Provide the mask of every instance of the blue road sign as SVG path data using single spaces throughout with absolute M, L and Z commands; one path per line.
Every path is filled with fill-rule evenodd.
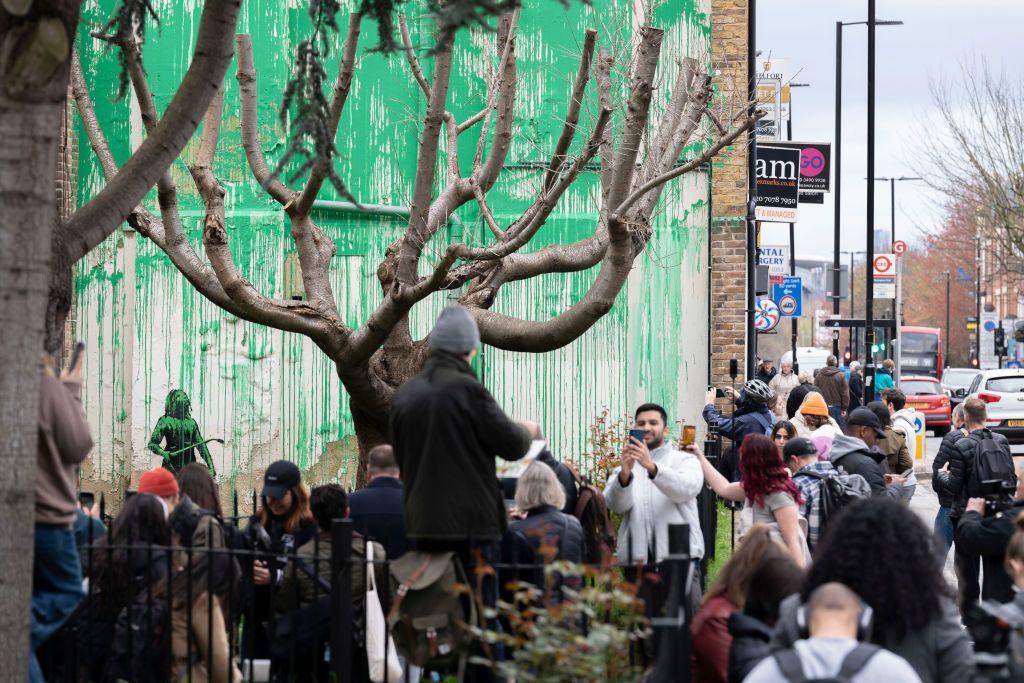
M 773 286 L 773 294 L 772 298 L 778 306 L 782 317 L 800 317 L 802 314 L 802 280 L 800 277 L 788 276 L 783 278 L 781 282 L 776 282 Z

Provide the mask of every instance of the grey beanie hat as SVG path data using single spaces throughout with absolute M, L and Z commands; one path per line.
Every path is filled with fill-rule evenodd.
M 438 350 L 460 355 L 467 354 L 476 349 L 480 343 L 479 331 L 475 320 L 465 308 L 456 304 L 445 307 L 438 317 L 434 327 L 429 336 L 428 346 L 432 350 Z

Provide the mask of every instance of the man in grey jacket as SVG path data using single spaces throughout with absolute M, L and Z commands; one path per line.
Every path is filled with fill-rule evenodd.
M 828 458 L 835 468 L 841 468 L 848 474 L 857 474 L 863 477 L 871 488 L 873 496 L 883 495 L 895 498 L 901 498 L 901 487 L 905 481 L 902 477 L 884 473 L 880 463 L 885 456 L 874 447 L 877 439 L 885 436 L 877 416 L 869 408 L 860 407 L 850 413 L 845 435 L 836 435 Z
M 861 625 L 866 608 L 856 594 L 841 583 L 826 583 L 817 588 L 810 596 L 806 610 L 806 626 L 809 632 L 808 636 L 795 642 L 792 648 L 778 651 L 758 664 L 745 679 L 746 683 L 772 683 L 789 680 L 831 679 L 862 683 L 885 681 L 892 683 L 920 683 L 920 678 L 906 660 L 875 645 L 858 642 L 858 636 L 863 635 Z

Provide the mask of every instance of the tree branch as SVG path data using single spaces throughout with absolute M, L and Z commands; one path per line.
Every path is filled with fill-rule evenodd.
M 334 86 L 333 97 L 330 104 L 328 125 L 330 138 L 333 142 L 336 136 L 341 114 L 351 87 L 354 72 L 356 53 L 362 16 L 358 11 L 350 15 L 343 53 L 339 65 L 339 72 Z M 294 211 L 305 216 L 309 213 L 327 175 L 328 169 L 323 168 L 321 164 L 315 164 L 306 185 L 296 203 Z
M 268 193 L 273 199 L 290 210 L 297 193 L 286 186 L 272 174 L 265 160 L 259 137 L 257 105 L 257 84 L 251 38 L 249 34 L 238 34 L 236 38 L 238 53 L 236 76 L 239 86 L 242 143 L 249 166 L 256 180 Z
M 611 93 L 611 69 L 614 64 L 614 57 L 605 49 L 600 49 L 598 53 L 598 57 L 595 69 L 599 106 L 603 109 L 613 109 L 613 105 Z M 602 207 L 607 206 L 607 198 L 611 188 L 613 173 L 614 140 L 611 127 L 607 127 L 600 149 L 602 201 Z
M 595 47 L 597 34 L 596 29 L 586 29 L 580 65 L 572 89 L 564 126 L 557 143 L 546 173 L 543 186 L 545 189 L 549 188 L 556 178 L 566 160 L 566 155 L 575 134 L 586 86 L 589 81 L 591 65 Z
M 232 56 L 232 38 L 242 0 L 207 0 L 204 5 L 197 38 L 195 54 L 187 73 L 157 128 L 135 152 L 118 174 L 98 195 L 77 211 L 59 228 L 63 234 L 58 242 L 64 244 L 68 261 L 75 262 L 100 243 L 117 228 L 135 208 L 150 188 L 178 156 L 197 128 L 200 118 L 219 87 Z
M 404 52 L 415 80 L 426 97 L 430 98 L 430 86 L 427 81 L 415 53 L 405 15 L 400 13 L 399 20 L 400 33 Z
M 481 167 L 475 163 L 473 177 L 485 193 L 493 186 L 504 165 L 511 143 L 512 128 L 514 121 L 514 107 L 516 92 L 516 63 L 515 44 L 519 10 L 517 9 L 512 12 L 501 16 L 498 23 L 497 44 L 503 44 L 502 56 L 499 64 L 496 87 L 491 89 L 490 97 L 493 102 L 495 90 L 497 94 L 497 101 L 494 110 L 498 115 L 486 160 Z M 489 126 L 485 124 L 481 131 L 481 139 L 486 133 Z

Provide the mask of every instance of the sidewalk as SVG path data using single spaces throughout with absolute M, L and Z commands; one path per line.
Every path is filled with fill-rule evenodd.
M 934 521 L 939 508 L 938 499 L 931 486 L 930 465 L 929 459 L 928 472 L 926 476 L 918 475 L 918 484 L 915 493 L 910 502 L 910 509 L 915 512 L 924 523 L 929 532 L 933 529 Z M 952 549 L 947 555 L 943 573 L 949 585 L 955 589 L 957 584 L 953 566 L 953 554 Z

